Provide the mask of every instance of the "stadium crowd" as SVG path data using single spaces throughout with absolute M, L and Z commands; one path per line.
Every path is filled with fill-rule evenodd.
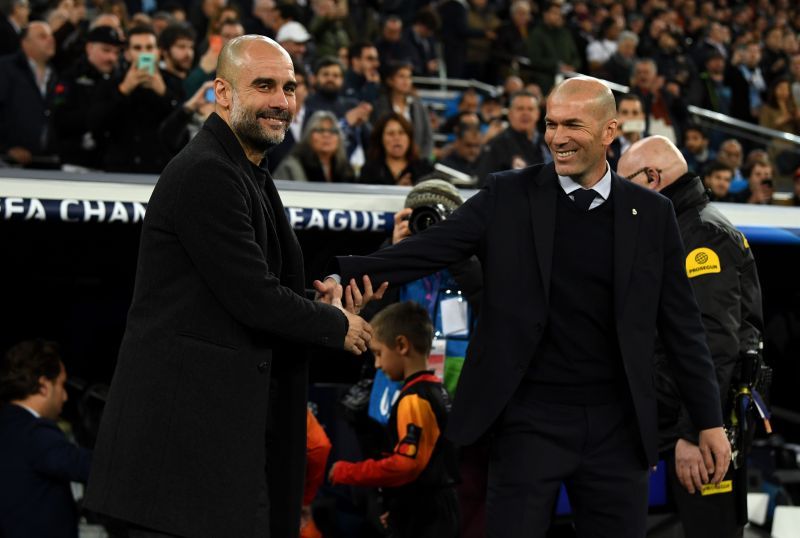
M 214 108 L 212 84 L 221 47 L 231 38 L 251 32 L 274 38 L 292 54 L 298 80 L 297 111 L 285 141 L 269 155 L 269 167 L 276 179 L 411 185 L 430 173 L 437 162 L 470 176 L 479 186 L 488 172 L 550 161 L 543 139 L 545 96 L 556 81 L 577 71 L 629 87 L 629 93 L 617 93 L 622 127 L 607 156 L 612 167 L 633 142 L 649 134 L 664 135 L 679 146 L 691 168 L 702 176 L 716 200 L 764 204 L 773 203 L 776 190 L 794 194 L 789 203 L 800 204 L 800 150 L 780 137 L 756 141 L 693 122 L 687 106 L 693 105 L 756 125 L 800 135 L 800 6 L 789 0 L 580 0 L 562 3 L 523 0 L 367 1 L 329 0 L 287 2 L 261 0 L 0 0 L 0 164 L 24 167 L 156 174 L 193 136 Z M 413 76 L 477 80 L 444 103 L 416 90 Z

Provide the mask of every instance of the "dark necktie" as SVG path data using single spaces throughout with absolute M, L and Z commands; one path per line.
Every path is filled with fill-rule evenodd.
M 591 205 L 597 194 L 594 190 L 590 189 L 588 190 L 581 188 L 576 190 L 572 193 L 576 207 L 582 211 L 588 211 Z

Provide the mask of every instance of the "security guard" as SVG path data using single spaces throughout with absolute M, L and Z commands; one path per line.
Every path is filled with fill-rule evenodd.
M 700 178 L 690 172 L 680 151 L 666 137 L 652 136 L 635 143 L 621 158 L 617 170 L 620 175 L 667 196 L 674 205 L 686 254 L 685 267 L 701 311 L 708 344 L 714 360 L 727 427 L 732 424 L 733 391 L 740 383 L 741 357 L 757 348 L 763 325 L 760 288 L 754 258 L 745 237 L 710 202 Z M 661 348 L 656 345 L 656 362 L 661 450 L 667 452 L 669 482 L 687 538 L 730 537 L 742 535 L 747 513 L 737 494 L 746 494 L 746 474 L 735 471 L 733 466 L 719 486 L 708 484 L 708 477 L 713 471 L 713 459 L 702 454 L 697 446 L 697 435 L 685 410 Z
M 110 79 L 119 66 L 120 47 L 124 44 L 116 29 L 109 26 L 97 26 L 88 32 L 84 55 L 61 77 L 55 88 L 53 111 L 53 125 L 55 129 L 59 155 L 62 163 L 93 169 L 102 168 L 102 150 L 100 137 L 91 131 L 86 123 L 90 106 L 95 98 L 97 88 L 102 81 Z

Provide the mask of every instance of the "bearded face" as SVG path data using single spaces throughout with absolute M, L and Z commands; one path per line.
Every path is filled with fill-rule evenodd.
M 260 109 L 254 106 L 248 106 L 240 98 L 235 89 L 232 94 L 231 113 L 230 117 L 232 129 L 244 144 L 256 150 L 266 152 L 269 148 L 282 142 L 292 120 L 292 113 L 288 110 L 278 110 L 270 108 L 264 108 Z

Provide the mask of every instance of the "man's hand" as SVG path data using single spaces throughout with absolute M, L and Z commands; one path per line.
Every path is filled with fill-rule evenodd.
M 144 86 L 154 91 L 158 96 L 164 96 L 166 92 L 166 85 L 160 72 L 157 68 L 152 76 L 148 74 L 146 82 L 145 81 Z
M 348 331 L 345 337 L 344 345 L 344 349 L 356 355 L 360 355 L 368 350 L 368 344 L 372 336 L 372 327 L 362 318 L 344 309 L 339 302 L 339 305 L 334 304 L 334 306 L 338 306 L 346 316 L 348 320 Z
M 361 102 L 360 104 L 346 112 L 345 117 L 346 122 L 352 127 L 364 124 L 368 121 L 373 108 L 372 105 L 366 102 Z
M 130 95 L 138 86 L 143 84 L 150 79 L 149 73 L 145 70 L 139 70 L 134 63 L 130 66 L 118 88 L 123 95 Z
M 708 473 L 714 473 L 711 482 L 718 484 L 722 480 L 726 473 L 731 460 L 731 445 L 722 427 L 717 427 L 700 431 L 699 442 L 699 448 L 705 462 L 705 466 Z
M 384 293 L 388 287 L 388 282 L 383 282 L 375 292 L 373 288 L 370 278 L 366 275 L 363 276 L 364 293 L 362 294 L 356 283 L 355 279 L 351 279 L 350 283 L 344 288 L 344 299 L 345 297 L 344 307 L 347 311 L 357 315 L 366 304 L 373 300 L 378 300 L 382 299 Z
M 675 464 L 676 474 L 679 482 L 690 494 L 694 494 L 696 490 L 701 490 L 703 485 L 708 483 L 709 478 L 700 448 L 692 443 L 683 439 L 679 439 L 676 444 L 675 449 Z
M 27 149 L 18 145 L 7 150 L 7 156 L 16 163 L 24 166 L 30 164 L 33 157 L 31 152 Z
M 354 279 L 351 280 L 347 287 L 350 288 L 345 299 L 344 309 L 353 314 L 357 314 L 365 305 L 374 299 L 378 300 L 382 298 L 385 291 L 388 287 L 388 282 L 383 282 L 375 292 L 367 274 L 363 276 L 364 291 L 363 294 L 357 286 Z M 317 293 L 316 299 L 324 303 L 342 307 L 342 297 L 343 293 L 341 285 L 336 282 L 333 278 L 328 278 L 323 282 L 316 280 L 312 283 Z
M 207 74 L 210 74 L 216 70 L 217 63 L 219 55 L 219 51 L 216 51 L 210 48 L 203 54 L 198 64 L 202 71 Z
M 406 238 L 411 236 L 411 232 L 409 226 L 409 219 L 413 210 L 410 208 L 405 208 L 394 214 L 394 225 L 392 237 L 392 244 L 395 244 Z

